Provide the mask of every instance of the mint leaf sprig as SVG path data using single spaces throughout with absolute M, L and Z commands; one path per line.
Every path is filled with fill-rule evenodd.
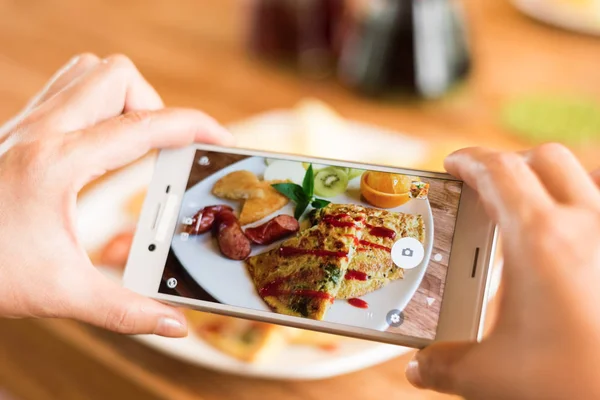
M 297 204 L 296 205 L 294 213 L 294 217 L 299 220 L 310 203 L 313 208 L 318 209 L 322 208 L 330 204 L 330 201 L 314 197 L 314 174 L 312 164 L 310 164 L 305 174 L 302 186 L 294 183 L 280 183 L 274 184 L 271 186 Z

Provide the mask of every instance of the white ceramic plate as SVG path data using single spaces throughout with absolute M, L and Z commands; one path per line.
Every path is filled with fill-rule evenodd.
M 384 362 L 407 352 L 408 348 L 357 340 L 342 342 L 338 350 L 334 352 L 326 352 L 316 348 L 304 346 L 288 346 L 277 356 L 260 364 L 247 364 L 224 354 L 210 346 L 194 335 L 181 339 L 169 339 L 156 336 L 133 336 L 138 340 L 157 350 L 176 358 L 207 368 L 239 375 L 275 379 L 302 380 L 326 378 L 359 370 Z M 101 249 L 112 236 L 135 225 L 136 221 L 124 211 L 124 204 L 132 196 L 147 186 L 151 179 L 154 163 L 153 159 L 147 158 L 118 173 L 87 192 L 78 200 L 78 230 L 80 239 L 86 250 L 92 252 Z M 233 131 L 241 136 L 241 146 L 252 147 L 246 143 L 260 143 L 263 150 L 282 151 L 286 149 L 274 147 L 283 141 L 292 140 L 289 128 L 295 125 L 294 113 L 282 111 L 258 116 L 237 125 Z M 357 138 L 360 133 L 374 142 L 380 142 L 380 157 L 395 157 L 402 160 L 402 166 L 412 167 L 426 156 L 428 146 L 423 142 L 395 133 L 359 123 L 351 123 L 353 138 Z M 368 162 L 378 162 L 374 152 L 363 153 L 357 160 Z M 117 280 L 121 277 L 111 269 L 99 267 L 103 272 Z
M 587 6 L 581 5 L 569 4 L 565 1 L 549 0 L 511 0 L 515 7 L 525 14 L 542 22 L 565 29 L 587 34 L 596 35 L 600 35 L 600 0 L 594 0 Z
M 184 233 L 183 237 L 175 236 L 172 245 L 175 254 L 183 266 L 196 282 L 217 300 L 225 304 L 258 310 L 269 311 L 268 307 L 257 293 L 244 262 L 229 259 L 223 256 L 211 235 L 207 234 L 187 237 Z M 426 271 L 433 245 L 433 217 L 428 200 L 412 200 L 407 203 L 389 211 L 394 211 L 422 215 L 425 227 L 425 258 L 418 267 L 405 271 L 404 279 L 394 281 L 383 288 L 361 297 L 370 305 L 368 309 L 357 308 L 342 300 L 336 301 L 326 314 L 325 321 L 379 330 L 387 329 L 386 316 L 391 309 L 403 310 L 417 290 Z M 226 203 L 239 210 L 241 206 L 239 202 L 224 200 L 213 195 L 211 191 L 217 180 L 234 171 L 245 170 L 253 172 L 261 180 L 266 167 L 263 157 L 251 157 L 231 165 L 197 183 L 185 193 L 179 217 L 180 221 L 192 216 L 205 206 Z M 372 207 L 360 199 L 360 176 L 350 182 L 345 193 L 326 199 L 336 204 L 352 203 Z M 294 205 L 291 201 L 283 208 L 249 226 L 262 224 L 277 215 L 283 214 L 294 215 Z M 257 255 L 278 246 L 280 241 L 268 246 L 254 246 L 251 255 Z M 297 163 L 298 174 L 301 179 L 305 173 L 301 163 Z M 286 176 L 281 179 L 291 179 Z

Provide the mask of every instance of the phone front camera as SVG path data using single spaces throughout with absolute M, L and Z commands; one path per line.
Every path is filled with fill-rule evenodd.
M 156 249 L 156 245 L 154 244 L 150 244 L 148 248 L 148 250 L 152 252 L 153 251 Z

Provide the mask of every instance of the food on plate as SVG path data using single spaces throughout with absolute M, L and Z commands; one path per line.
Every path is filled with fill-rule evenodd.
M 373 190 L 391 194 L 400 194 L 409 192 L 413 180 L 414 179 L 408 176 L 400 174 L 383 172 L 370 171 L 365 178 L 366 182 Z
M 284 328 L 276 325 L 240 319 L 219 315 L 186 310 L 186 315 L 191 327 L 191 331 L 211 345 L 229 355 L 246 362 L 261 362 L 275 355 L 285 347 L 287 339 Z
M 251 245 L 250 241 L 245 235 L 236 216 L 229 210 L 223 210 L 216 215 L 216 219 L 214 225 L 219 247 L 223 255 L 234 260 L 243 260 L 249 256 L 251 251 Z
M 191 219 L 189 224 L 185 224 L 183 230 L 191 235 L 195 235 L 204 233 L 208 231 L 212 228 L 217 214 L 222 211 L 227 210 L 233 212 L 233 208 L 227 205 L 213 205 L 205 207 L 197 212 Z
M 370 175 L 375 172 L 369 171 L 362 175 L 360 187 L 360 191 L 365 200 L 376 207 L 385 208 L 394 208 L 404 204 L 410 200 L 410 192 L 409 190 L 399 193 L 395 193 L 394 188 L 394 182 L 390 183 L 391 187 L 388 188 L 388 191 L 381 191 L 372 187 L 370 183 Z M 382 183 L 377 179 L 373 181 L 382 188 Z M 398 189 L 405 183 L 397 183 Z
M 302 180 L 302 185 L 288 182 L 286 183 L 280 183 L 272 185 L 276 190 L 296 203 L 295 204 L 294 217 L 299 220 L 309 205 L 315 208 L 321 208 L 330 203 L 329 201 L 315 198 L 314 193 L 315 180 L 312 165 L 309 165 Z
M 403 270 L 394 263 L 391 258 L 391 248 L 397 239 L 408 237 L 412 237 L 424 244 L 425 236 L 425 228 L 422 216 L 358 206 L 348 207 L 346 212 L 355 220 L 360 220 L 363 224 L 355 251 L 349 265 L 336 299 L 349 299 L 362 296 L 383 287 L 392 281 L 403 278 Z M 313 224 L 325 220 L 336 221 L 335 216 L 339 214 L 335 205 L 315 211 L 311 217 Z
M 245 235 L 253 242 L 262 245 L 267 245 L 279 240 L 296 232 L 299 230 L 299 223 L 294 217 L 287 215 L 280 215 L 273 218 L 267 222 L 259 226 L 245 229 Z
M 337 349 L 341 343 L 354 340 L 334 335 L 317 332 L 234 318 L 232 317 L 206 313 L 190 310 L 184 310 L 190 326 L 191 333 L 197 335 L 210 345 L 231 356 L 244 362 L 255 363 L 265 362 L 279 354 L 287 346 L 314 346 L 324 350 L 332 351 Z
M 223 198 L 235 200 L 245 200 L 243 204 L 239 220 L 242 225 L 246 225 L 257 221 L 269 215 L 285 206 L 289 200 L 271 187 L 272 184 L 284 181 L 274 180 L 269 180 L 261 181 L 250 171 L 241 170 L 232 172 L 219 179 L 212 188 L 212 193 L 216 196 Z M 274 161 L 273 165 L 280 161 Z
M 263 179 L 266 181 L 286 181 L 288 180 L 297 184 L 301 184 L 305 175 L 305 171 L 299 162 L 283 160 L 275 160 L 264 170 Z
M 358 297 L 378 289 L 392 281 L 403 277 L 403 271 L 391 261 L 391 247 L 399 237 L 414 237 L 423 243 L 425 234 L 422 216 L 369 208 L 353 204 L 330 204 L 324 208 L 310 213 L 313 226 L 300 232 L 294 237 L 283 242 L 278 248 L 246 259 L 248 269 L 259 295 L 274 311 L 284 314 L 322 320 L 335 298 L 346 299 Z
M 324 197 L 334 197 L 346 191 L 348 184 L 348 175 L 344 170 L 332 167 L 328 167 L 322 169 L 317 172 L 314 181 L 314 194 Z
M 261 185 L 259 179 L 250 171 L 241 170 L 232 172 L 219 179 L 212 188 L 212 192 L 215 196 L 228 199 L 237 200 L 256 198 L 262 198 L 264 195 L 263 185 Z
M 289 332 L 289 338 L 290 344 L 317 346 L 323 350 L 330 351 L 335 351 L 343 341 L 354 340 L 330 334 L 320 332 L 291 328 L 286 328 Z
M 427 199 L 429 190 L 429 183 L 427 183 L 419 181 L 414 181 L 411 186 L 410 193 L 410 197 L 414 199 Z
M 239 220 L 241 225 L 246 225 L 260 220 L 285 206 L 289 202 L 288 198 L 281 194 L 271 186 L 276 182 L 264 181 L 266 182 L 261 182 L 260 187 L 263 192 L 263 196 L 260 198 L 250 198 L 245 201 L 243 205 Z
M 126 230 L 115 235 L 104 247 L 100 252 L 96 264 L 104 266 L 122 269 L 125 267 L 132 244 L 135 231 L 133 230 Z
M 299 232 L 296 236 L 285 241 L 278 247 L 270 251 L 246 259 L 248 270 L 260 297 L 277 313 L 322 320 L 336 297 L 340 288 L 350 260 L 356 248 L 356 238 L 360 233 L 360 224 L 347 214 L 346 209 L 355 205 L 337 205 L 338 213 L 332 221 L 323 218 L 314 226 Z

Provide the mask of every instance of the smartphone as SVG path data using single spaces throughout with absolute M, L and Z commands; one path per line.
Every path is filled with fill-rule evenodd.
M 204 145 L 195 145 L 188 148 L 161 150 L 142 211 L 124 276 L 124 285 L 136 292 L 167 303 L 208 312 L 412 347 L 421 348 L 436 340 L 473 340 L 479 338 L 485 307 L 486 292 L 496 240 L 496 228 L 486 215 L 476 193 L 460 181 L 447 174 Z

